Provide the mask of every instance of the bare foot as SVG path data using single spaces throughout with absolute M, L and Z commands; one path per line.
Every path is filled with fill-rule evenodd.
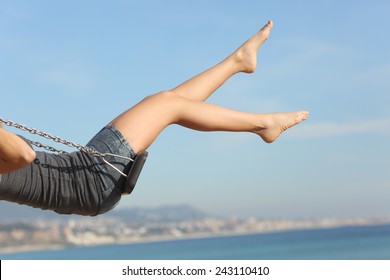
M 257 52 L 260 47 L 267 39 L 273 26 L 273 22 L 270 20 L 263 28 L 248 40 L 235 51 L 232 55 L 233 58 L 237 64 L 237 72 L 253 73 L 256 69 L 257 63 Z
M 261 115 L 262 119 L 262 123 L 261 128 L 254 132 L 260 136 L 266 143 L 271 143 L 275 141 L 281 134 L 283 132 L 289 128 L 301 122 L 302 121 L 307 119 L 309 112 L 305 111 L 299 111 L 297 112 L 285 113 L 281 113 L 267 114 Z

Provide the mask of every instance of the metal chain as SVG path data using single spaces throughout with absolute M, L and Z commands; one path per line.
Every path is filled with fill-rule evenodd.
M 105 155 L 89 147 L 86 147 L 67 140 L 61 139 L 60 137 L 54 136 L 48 133 L 40 131 L 34 128 L 27 127 L 26 125 L 16 123 L 12 121 L 0 118 L 0 122 L 1 122 L 8 126 L 11 126 L 16 128 L 45 138 L 64 145 L 75 148 L 88 154 L 95 156 L 103 156 Z M 28 142 L 33 145 L 44 149 L 49 151 L 64 154 L 68 153 L 66 151 L 60 150 L 50 146 L 44 145 L 42 143 L 33 141 L 27 139 Z
M 40 131 L 34 128 L 27 127 L 26 125 L 16 123 L 12 121 L 0 118 L 0 123 L 4 123 L 5 125 L 14 127 L 21 130 L 52 140 L 56 142 L 79 150 L 90 155 L 95 156 L 101 157 L 103 161 L 124 176 L 127 177 L 127 175 L 125 174 L 112 164 L 106 160 L 105 156 L 111 156 L 126 159 L 130 161 L 134 161 L 134 159 L 127 157 L 119 155 L 108 153 L 104 153 L 99 152 L 92 148 L 83 146 L 67 140 L 61 139 L 60 137 L 54 136 L 48 133 Z M 44 145 L 42 143 L 33 141 L 28 139 L 26 139 L 30 144 L 43 149 L 56 153 L 67 154 L 67 151 L 60 150 L 50 146 Z

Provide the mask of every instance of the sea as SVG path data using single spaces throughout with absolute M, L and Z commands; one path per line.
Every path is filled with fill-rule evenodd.
M 377 225 L 375 226 L 354 226 L 326 229 L 295 230 L 282 232 L 255 234 L 234 236 L 214 237 L 175 240 L 123 245 L 106 245 L 102 246 L 69 248 L 58 250 L 49 250 L 3 254 L 0 254 L 0 259 L 5 260 L 390 260 L 390 225 Z

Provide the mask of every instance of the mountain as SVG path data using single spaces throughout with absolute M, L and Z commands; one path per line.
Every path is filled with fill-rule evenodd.
M 124 208 L 111 211 L 98 217 L 111 217 L 118 218 L 124 221 L 145 222 L 162 222 L 192 220 L 203 218 L 209 215 L 189 205 L 172 205 L 170 206 L 164 206 L 153 208 L 140 207 L 134 208 Z M 7 222 L 28 221 L 40 219 L 51 220 L 64 220 L 82 218 L 86 218 L 78 215 L 60 215 L 52 211 L 47 211 L 13 203 L 0 201 L 0 222 Z
M 107 214 L 121 219 L 125 221 L 150 222 L 167 222 L 174 221 L 176 222 L 194 220 L 203 218 L 209 215 L 191 206 L 187 205 L 174 205 L 170 206 L 164 206 L 153 208 L 136 208 L 118 209 Z
M 30 221 L 37 218 L 49 219 L 53 219 L 58 218 L 59 215 L 52 211 L 47 211 L 27 206 L 9 202 L 4 201 L 0 201 L 0 222 L 5 222 L 26 221 Z

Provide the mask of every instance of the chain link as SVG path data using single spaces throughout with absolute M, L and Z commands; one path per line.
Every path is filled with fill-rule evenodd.
M 16 123 L 12 121 L 0 118 L 0 124 L 3 123 L 8 126 L 11 126 L 24 131 L 52 140 L 56 142 L 79 150 L 90 155 L 100 157 L 108 165 L 125 177 L 128 176 L 107 160 L 104 156 L 111 156 L 125 159 L 134 162 L 134 159 L 127 157 L 119 155 L 108 153 L 104 153 L 99 152 L 92 148 L 83 146 L 67 140 L 62 139 L 58 137 L 45 132 L 40 131 L 34 128 L 27 127 L 26 125 Z M 26 139 L 30 144 L 43 149 L 53 152 L 63 154 L 67 154 L 67 151 L 60 150 L 50 146 L 44 145 L 42 143 L 33 141 L 28 139 Z
M 43 137 L 47 139 L 53 140 L 53 141 L 79 150 L 93 156 L 98 156 L 103 157 L 105 155 L 89 147 L 86 147 L 67 140 L 61 139 L 60 137 L 54 136 L 48 133 L 40 131 L 34 128 L 27 127 L 26 125 L 16 123 L 12 121 L 0 118 L 0 122 L 1 122 L 8 126 L 14 127 L 21 130 Z M 67 154 L 67 151 L 60 150 L 50 146 L 44 145 L 42 143 L 33 141 L 26 139 L 30 144 L 43 149 L 56 153 Z

